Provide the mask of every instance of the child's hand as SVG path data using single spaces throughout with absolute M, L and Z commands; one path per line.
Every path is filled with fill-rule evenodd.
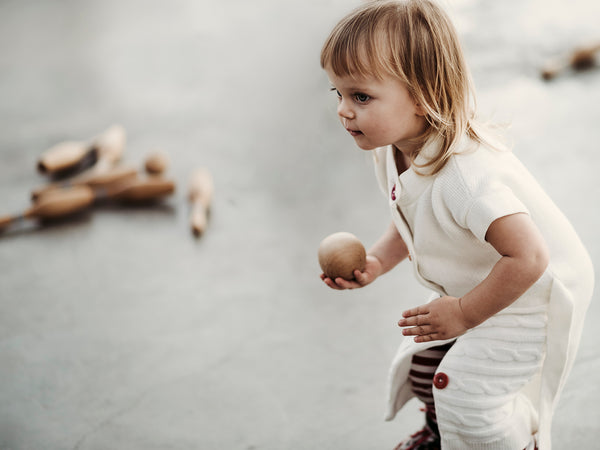
M 408 336 L 415 336 L 415 342 L 426 342 L 436 340 L 445 340 L 457 337 L 463 334 L 469 329 L 468 322 L 462 310 L 460 303 L 460 299 L 455 297 L 445 296 L 431 302 L 413 309 L 403 312 L 403 318 L 397 323 L 401 327 L 409 327 L 402 330 L 403 335 Z
M 367 254 L 365 270 L 362 272 L 355 270 L 354 272 L 355 280 L 346 280 L 340 277 L 333 280 L 321 273 L 321 278 L 330 288 L 338 290 L 353 289 L 364 287 L 374 281 L 378 277 L 382 270 L 380 260 Z

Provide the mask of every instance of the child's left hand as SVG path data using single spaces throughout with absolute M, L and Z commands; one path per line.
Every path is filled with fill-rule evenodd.
M 397 323 L 401 327 L 409 327 L 402 330 L 403 335 L 408 336 L 415 336 L 415 342 L 426 342 L 436 340 L 445 340 L 460 336 L 466 332 L 469 328 L 467 321 L 460 304 L 460 299 L 455 297 L 445 296 L 431 302 L 403 312 L 403 318 Z

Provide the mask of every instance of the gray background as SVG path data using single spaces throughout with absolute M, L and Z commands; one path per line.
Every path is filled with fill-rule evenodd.
M 319 49 L 329 30 L 358 0 L 253 1 L 153 0 L 58 1 L 6 0 L 0 2 L 0 214 L 25 210 L 30 190 L 46 180 L 34 170 L 40 152 L 61 140 L 89 138 L 114 123 L 124 124 L 129 135 L 124 161 L 140 165 L 149 152 L 161 148 L 172 160 L 169 176 L 177 181 L 178 192 L 160 207 L 130 208 L 103 206 L 64 223 L 40 229 L 32 225 L 0 235 L 0 449 L 386 449 L 422 426 L 417 403 L 410 403 L 391 424 L 383 421 L 388 364 L 401 337 L 396 322 L 404 308 L 423 302 L 427 293 L 414 282 L 408 262 L 364 290 L 340 293 L 329 290 L 320 281 L 315 249 L 322 238 L 333 231 L 350 230 L 370 246 L 390 221 L 368 159 L 336 121 L 334 97 L 318 64 Z M 599 2 L 448 0 L 445 5 L 455 20 L 477 85 L 481 117 L 505 124 L 514 149 L 571 220 L 600 268 L 600 250 L 597 170 L 600 162 L 600 71 L 590 71 L 544 83 L 537 70 L 549 58 L 588 40 L 598 39 Z M 596 295 L 590 308 L 578 358 L 557 411 L 553 433 L 556 449 L 599 448 L 600 392 L 599 308 Z M 216 192 L 210 228 L 200 240 L 189 232 L 186 187 L 193 167 L 208 166 L 215 176 Z

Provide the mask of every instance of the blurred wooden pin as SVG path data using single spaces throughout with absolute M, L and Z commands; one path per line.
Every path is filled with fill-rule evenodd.
M 131 179 L 124 182 L 107 186 L 106 189 L 97 190 L 97 198 L 104 198 L 131 203 L 141 203 L 158 200 L 175 193 L 175 184 L 172 180 L 156 177 L 150 177 L 146 179 Z
M 200 236 L 205 230 L 207 226 L 208 218 L 209 213 L 214 193 L 214 184 L 212 174 L 205 168 L 199 168 L 192 175 L 189 186 L 188 197 L 192 209 L 190 217 L 191 229 L 195 236 Z
M 89 186 L 81 185 L 48 192 L 42 198 L 31 207 L 21 214 L 10 216 L 0 217 L 0 231 L 15 222 L 25 219 L 38 219 L 42 220 L 49 219 L 55 219 L 67 216 L 82 210 L 90 206 L 94 201 L 95 196 L 93 191 Z
M 108 168 L 104 170 L 92 170 L 73 178 L 68 181 L 60 183 L 53 183 L 33 190 L 31 196 L 34 201 L 47 192 L 71 186 L 86 185 L 95 189 L 107 187 L 112 184 L 123 182 L 137 177 L 137 170 L 131 166 L 117 166 L 112 168 Z
M 91 144 L 97 151 L 99 160 L 97 165 L 96 170 L 101 169 L 104 167 L 111 168 L 121 160 L 126 144 L 127 135 L 124 127 L 118 124 L 114 124 L 92 140 Z
M 67 141 L 56 144 L 44 152 L 40 157 L 37 164 L 38 171 L 44 174 L 58 176 L 62 176 L 88 167 L 93 166 L 102 161 L 102 165 L 113 165 L 121 158 L 125 144 L 125 131 L 123 127 L 119 125 L 113 125 L 96 137 L 89 141 Z
M 589 69 L 595 66 L 596 62 L 596 54 L 600 49 L 600 43 L 594 43 L 574 49 L 567 58 L 560 58 L 549 62 L 541 71 L 542 77 L 546 80 L 550 80 L 554 78 L 563 71 L 569 68 L 579 71 Z
M 40 173 L 54 175 L 58 175 L 63 174 L 70 170 L 74 170 L 77 167 L 93 165 L 97 160 L 97 150 L 86 142 L 82 141 L 65 141 L 52 146 L 41 155 L 37 164 L 37 168 Z

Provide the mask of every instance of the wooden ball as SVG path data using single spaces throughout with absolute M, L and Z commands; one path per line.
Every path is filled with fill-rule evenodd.
M 156 152 L 151 154 L 146 158 L 145 163 L 145 169 L 147 173 L 153 175 L 157 175 L 161 174 L 166 171 L 169 165 L 169 159 L 164 153 Z
M 337 232 L 323 239 L 319 246 L 318 253 L 318 258 L 320 266 L 326 276 L 334 280 L 339 277 L 348 280 L 354 279 L 354 272 L 356 269 L 363 271 L 366 265 L 366 252 L 364 247 L 358 238 L 352 234 L 347 232 Z

